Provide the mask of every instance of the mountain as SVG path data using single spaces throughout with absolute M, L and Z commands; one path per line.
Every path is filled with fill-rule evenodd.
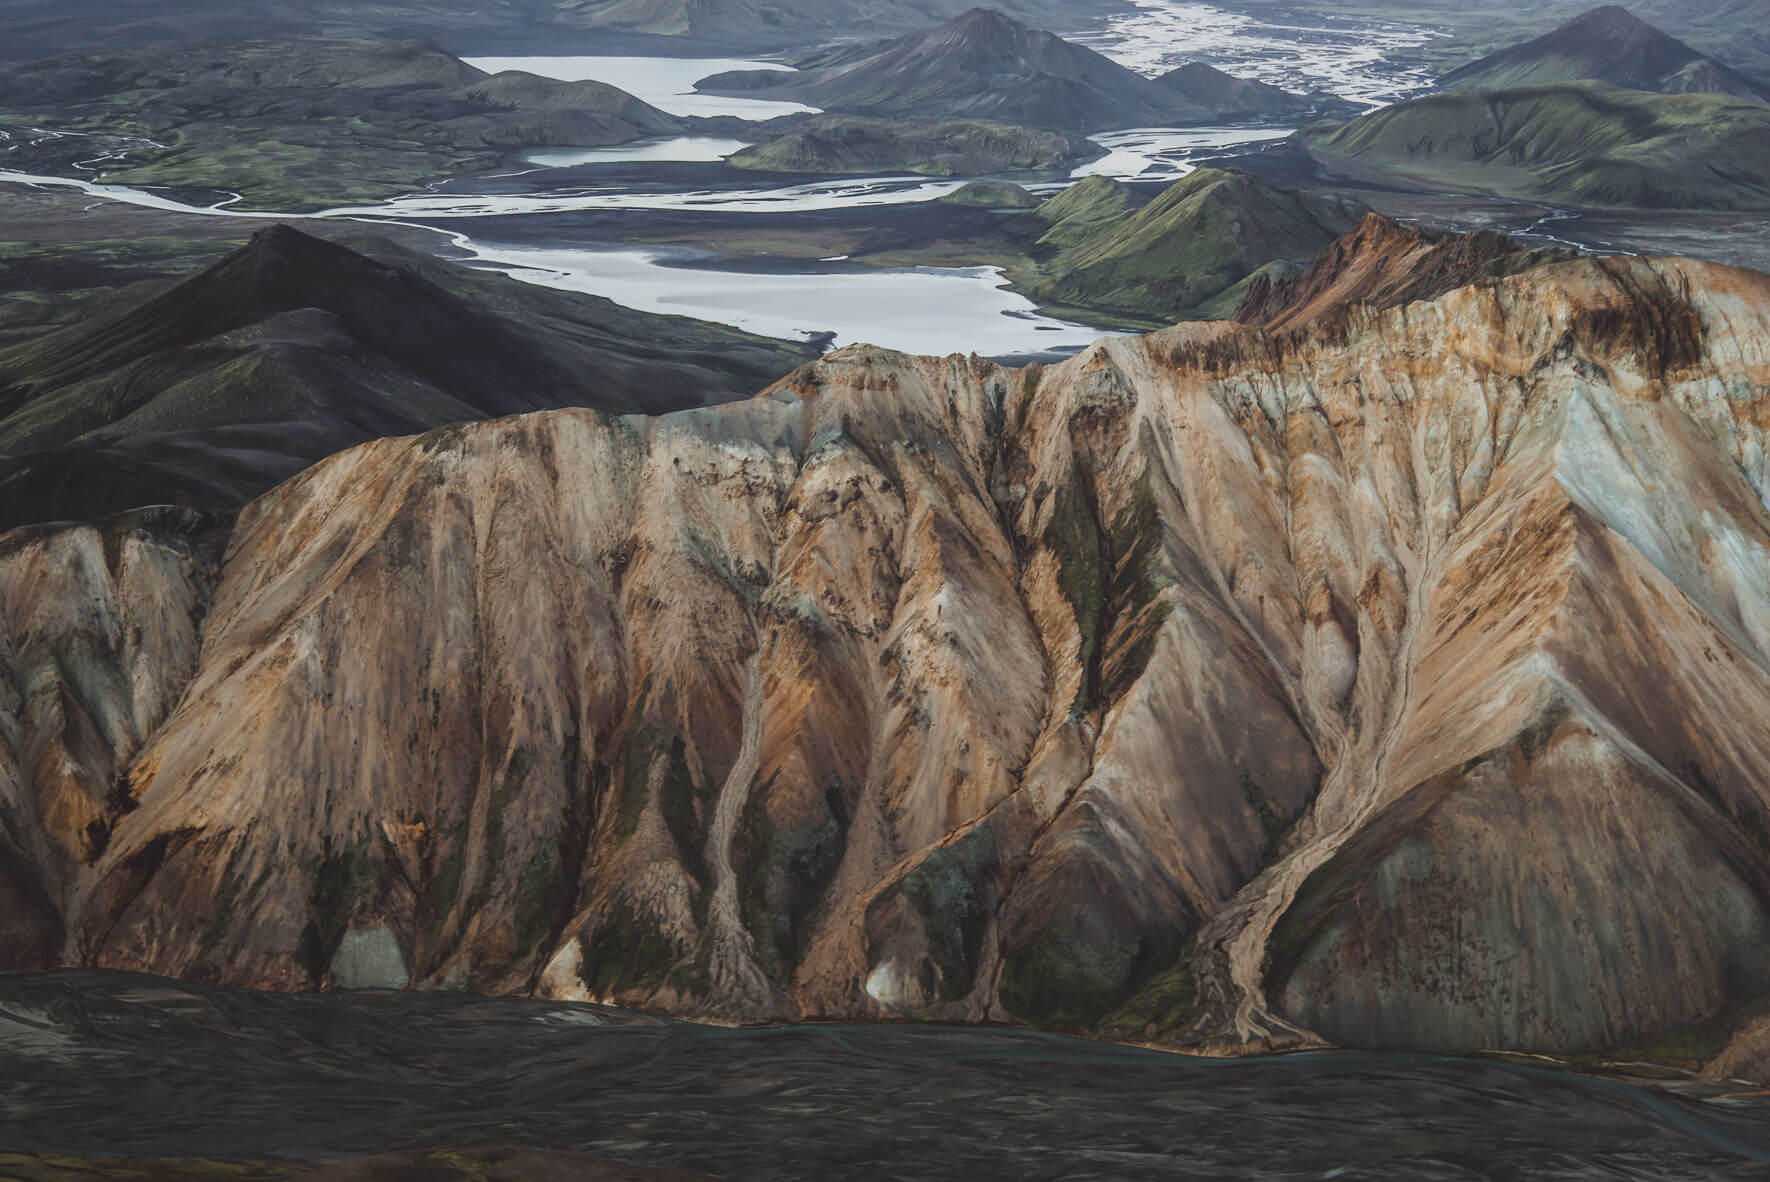
M 1190 104 L 1210 110 L 1225 117 L 1284 116 L 1348 107 L 1344 100 L 1329 94 L 1299 95 L 1268 84 L 1239 78 L 1202 62 L 1192 61 L 1154 79 L 1157 84 L 1171 91 Z
M 726 157 L 731 166 L 757 171 L 822 174 L 908 172 L 939 176 L 968 176 L 1023 171 L 1068 172 L 1075 164 L 1104 155 L 1104 149 L 1079 135 L 976 120 L 913 121 L 842 116 L 821 116 L 781 125 L 785 133 L 776 135 L 774 126 L 766 133 L 775 137 Z
M 1214 118 L 1215 112 L 1086 48 L 1019 23 L 997 11 L 978 8 L 933 29 L 885 42 L 832 50 L 800 60 L 798 71 L 738 71 L 710 76 L 696 85 L 701 91 L 804 102 L 831 112 L 898 117 L 961 117 L 1083 132 Z
M 1430 231 L 1370 212 L 1351 231 L 1322 251 L 1305 270 L 1286 277 L 1275 277 L 1265 270 L 1252 277 L 1233 319 L 1272 329 L 1296 328 L 1355 307 L 1382 309 L 1436 298 L 1458 288 L 1574 257 L 1573 252 L 1555 248 L 1527 248 L 1492 230 L 1463 234 Z
M 1716 95 L 1664 95 L 1622 90 L 1594 83 L 1573 83 L 1485 93 L 1459 92 L 1435 95 L 1387 107 L 1341 125 L 1317 125 L 1298 132 L 1298 140 L 1318 161 L 1340 170 L 1376 169 L 1438 187 L 1479 188 L 1499 194 L 1579 206 L 1703 210 L 1770 210 L 1770 106 L 1752 100 Z
M 818 350 L 692 320 L 639 313 L 597 298 L 552 292 L 411 255 L 383 242 L 367 244 L 392 261 L 383 261 L 284 226 L 272 226 L 215 265 L 159 294 L 0 351 L 0 529 L 42 520 L 98 517 L 137 506 L 173 502 L 205 509 L 234 508 L 324 456 L 379 436 L 419 433 L 452 423 L 563 406 L 654 412 L 728 399 L 803 362 Z
M 1021 285 L 1042 302 L 1158 323 L 1226 314 L 1242 300 L 1240 287 L 1256 273 L 1288 261 L 1300 266 L 1352 227 L 1363 210 L 1337 201 L 1273 187 L 1237 170 L 1197 169 L 1146 204 L 1132 207 L 1127 188 L 1105 178 L 1092 178 L 1050 200 L 1038 213 L 1051 227 L 1042 240 L 1058 252 L 1041 266 L 1041 279 Z
M 1621 6 L 1608 5 L 1585 12 L 1554 31 L 1444 74 L 1439 81 L 1445 89 L 1499 90 L 1592 80 L 1629 89 L 1667 93 L 1712 92 L 1770 102 L 1770 90 L 1646 23 Z
M 591 27 L 625 32 L 702 39 L 734 38 L 743 43 L 759 39 L 772 44 L 804 44 L 815 39 L 914 29 L 962 15 L 975 0 L 788 0 L 762 4 L 755 0 L 591 0 L 581 16 Z M 1073 0 L 1003 0 L 995 6 L 1012 17 L 1050 27 L 1080 26 L 1099 14 L 1128 7 L 1110 0 L 1077 3 Z
M 614 87 L 594 82 L 563 82 L 514 71 L 491 76 L 429 44 L 318 37 L 179 47 L 156 46 L 106 54 L 76 54 L 0 69 L 0 125 L 62 133 L 17 136 L 8 167 L 133 185 L 239 194 L 235 207 L 293 212 L 375 201 L 414 190 L 436 176 L 490 170 L 521 149 L 542 146 L 605 146 L 684 132 L 703 123 L 671 116 Z M 85 166 L 96 155 L 105 163 L 101 172 Z
M 460 54 L 586 54 L 624 50 L 669 55 L 814 46 L 839 37 L 895 35 L 960 15 L 974 0 L 471 0 L 167 0 L 119 4 L 114 0 L 0 0 L 1 59 L 26 60 L 67 52 L 136 48 L 151 44 L 194 44 L 329 34 L 362 37 L 437 40 Z M 1085 27 L 1104 14 L 1130 10 L 1127 0 L 1000 0 L 999 7 L 1020 19 L 1055 28 Z
M 1368 309 L 1279 332 L 1216 322 L 1103 341 L 1062 365 L 1017 369 L 852 347 L 806 367 L 755 399 L 649 419 L 572 408 L 371 443 L 323 461 L 222 524 L 168 516 L 16 531 L 0 540 L 0 940 L 13 967 L 64 960 L 259 987 L 410 985 L 602 999 L 700 1017 L 1015 1020 L 1154 1042 L 1244 1050 L 1317 1045 L 1578 1052 L 1651 1044 L 1701 1025 L 1713 1055 L 1770 979 L 1770 513 L 1764 502 L 1763 342 L 1770 338 L 1770 277 L 1698 262 L 1616 258 L 1547 265 L 1384 312 Z

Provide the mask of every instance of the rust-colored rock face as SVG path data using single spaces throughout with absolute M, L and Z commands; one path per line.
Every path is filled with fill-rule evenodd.
M 1633 260 L 1562 263 L 1383 312 L 1363 308 L 1281 333 L 1217 323 L 1104 342 L 1063 365 L 1022 370 L 848 348 L 749 402 L 651 419 L 556 411 L 365 446 L 328 460 L 247 509 L 218 560 L 175 525 L 13 535 L 0 559 L 0 782 L 6 831 L 7 952 L 275 988 L 413 984 L 605 999 L 699 1016 L 1011 1018 L 1228 1047 L 1344 1044 L 1571 1049 L 1616 1045 L 1737 1011 L 1770 982 L 1770 540 L 1764 436 L 1770 417 L 1770 277 L 1706 264 Z
M 1426 231 L 1373 212 L 1367 213 L 1356 227 L 1320 253 L 1306 270 L 1288 279 L 1274 281 L 1263 275 L 1255 279 L 1233 318 L 1239 322 L 1274 329 L 1299 328 L 1351 305 L 1387 308 L 1435 298 L 1472 283 L 1519 273 L 1532 267 L 1572 258 L 1571 252 L 1548 248 L 1526 248 L 1505 236 L 1489 231 L 1461 234 Z

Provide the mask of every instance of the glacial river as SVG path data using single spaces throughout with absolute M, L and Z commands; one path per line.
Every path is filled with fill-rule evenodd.
M 838 345 L 861 340 L 914 352 L 976 351 L 991 355 L 1070 350 L 1101 335 L 1096 329 L 1041 314 L 992 267 L 871 269 L 838 257 L 807 264 L 782 263 L 768 272 L 729 268 L 680 250 L 611 248 L 594 240 L 574 214 L 657 211 L 732 216 L 907 206 L 938 200 L 961 184 L 912 176 L 848 178 L 816 183 L 784 183 L 717 167 L 719 159 L 742 146 L 738 139 L 700 136 L 653 141 L 613 148 L 540 150 L 501 176 L 448 182 L 376 205 L 334 209 L 321 216 L 419 225 L 439 230 L 482 264 L 539 284 L 600 294 L 632 306 L 707 318 L 774 335 L 807 337 L 830 331 Z M 1384 60 L 1384 52 L 1418 46 L 1432 34 L 1382 20 L 1315 18 L 1277 23 L 1181 0 L 1136 0 L 1138 9 L 1077 40 L 1152 76 L 1194 58 L 1299 91 L 1326 90 L 1373 105 L 1419 93 L 1429 85 L 1424 75 Z M 777 63 L 728 59 L 533 56 L 468 59 L 486 70 L 519 69 L 555 78 L 606 81 L 673 113 L 762 119 L 808 109 L 797 104 L 697 95 L 693 83 L 711 73 L 740 68 L 784 68 Z M 1289 135 L 1290 126 L 1258 125 L 1138 129 L 1096 136 L 1107 154 L 1073 174 L 1164 181 L 1186 175 L 1199 159 Z M 162 206 L 179 204 L 164 196 L 75 181 L 94 196 Z M 232 210 L 225 200 L 206 210 L 218 216 L 275 217 Z M 20 175 L 0 171 L 0 180 L 49 181 Z

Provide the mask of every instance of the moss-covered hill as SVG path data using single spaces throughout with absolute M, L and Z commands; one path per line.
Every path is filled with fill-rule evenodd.
M 733 166 L 757 171 L 812 173 L 877 173 L 883 171 L 908 171 L 935 176 L 967 176 L 1005 172 L 1058 170 L 1103 154 L 1098 146 L 1078 135 L 976 120 L 906 121 L 823 115 L 796 125 L 779 137 L 745 149 L 728 158 Z
M 1744 210 L 1770 209 L 1770 106 L 1748 99 L 1704 94 L 1668 95 L 1622 90 L 1590 82 L 1485 93 L 1461 92 L 1436 95 L 1386 108 L 1342 125 L 1310 128 L 1298 134 L 1305 147 L 1322 160 L 1374 167 L 1426 183 L 1584 206 L 1669 209 Z
M 1045 303 L 1119 318 L 1131 325 L 1227 316 L 1242 298 L 1244 282 L 1257 273 L 1300 265 L 1355 225 L 1362 210 L 1342 202 L 1277 188 L 1235 170 L 1199 169 L 1140 206 L 1132 190 L 1104 178 L 1089 178 L 1047 202 L 1037 213 L 1050 226 L 1041 243 L 1054 252 L 1023 287 Z
M 518 72 L 489 76 L 430 44 L 336 38 L 302 38 L 62 57 L 0 69 L 0 126 L 39 128 L 98 140 L 52 141 L 14 153 L 10 167 L 65 171 L 77 160 L 100 157 L 120 146 L 118 137 L 137 137 L 127 155 L 107 162 L 102 179 L 128 185 L 238 192 L 242 207 L 294 211 L 376 200 L 410 190 L 431 177 L 494 167 L 514 150 L 530 146 L 604 146 L 677 132 L 685 123 L 615 88 L 592 82 L 565 83 Z
M 938 200 L 950 205 L 999 210 L 1028 210 L 1037 208 L 1041 203 L 1035 195 L 1025 188 L 1012 182 L 995 180 L 975 180 Z

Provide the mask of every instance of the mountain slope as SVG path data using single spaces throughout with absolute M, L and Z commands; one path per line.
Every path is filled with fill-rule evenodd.
M 1434 95 L 1384 108 L 1339 126 L 1311 127 L 1297 134 L 1301 144 L 1331 167 L 1373 167 L 1440 187 L 1477 187 L 1500 194 L 1585 206 L 1665 209 L 1770 210 L 1770 106 L 1752 100 L 1713 95 L 1661 95 L 1621 90 L 1594 83 L 1575 83 L 1486 93 L 1462 92 Z
M 1501 278 L 1552 262 L 1568 261 L 1574 252 L 1550 248 L 1527 248 L 1502 235 L 1487 230 L 1468 234 L 1437 233 L 1407 226 L 1375 212 L 1367 213 L 1354 229 L 1322 251 L 1303 272 L 1277 279 L 1264 272 L 1254 276 L 1233 318 L 1239 322 L 1274 329 L 1296 328 L 1356 305 L 1381 309 L 1431 299 L 1481 280 Z
M 1044 241 L 1061 249 L 1041 267 L 1042 278 L 1026 285 L 1042 301 L 1162 322 L 1224 314 L 1242 298 L 1237 287 L 1257 272 L 1288 261 L 1300 265 L 1353 226 L 1362 211 L 1336 201 L 1272 187 L 1242 172 L 1200 168 L 1135 210 L 1118 204 L 1125 189 L 1101 178 L 1077 186 L 1042 206 L 1039 214 L 1052 225 Z M 1214 306 L 1227 298 L 1228 308 Z
M 458 53 L 535 55 L 610 52 L 614 39 L 667 55 L 814 46 L 838 37 L 895 35 L 957 16 L 976 0 L 497 0 L 211 0 L 156 0 L 151 4 L 117 4 L 112 0 L 0 0 L 0 24 L 9 34 L 0 44 L 0 60 L 28 60 L 65 52 L 136 48 L 154 43 L 214 43 L 251 38 L 307 36 L 317 32 L 362 37 L 436 40 Z M 1085 28 L 1102 14 L 1128 10 L 1127 0 L 1001 0 L 996 6 L 1020 19 L 1055 29 Z M 650 47 L 637 38 L 671 38 Z
M 730 165 L 755 171 L 829 174 L 907 171 L 939 176 L 983 175 L 1021 171 L 1065 172 L 1081 161 L 1096 158 L 1105 151 L 1080 135 L 977 120 L 912 121 L 832 115 L 816 117 L 782 126 L 785 133 L 726 157 Z
M 1157 84 L 1173 92 L 1191 104 L 1213 111 L 1225 117 L 1243 117 L 1273 115 L 1292 115 L 1329 108 L 1345 107 L 1346 103 L 1335 96 L 1323 94 L 1300 95 L 1268 84 L 1236 77 L 1202 62 L 1190 62 L 1156 78 Z
M 1762 991 L 1770 965 L 1770 650 L 1770 513 L 1763 501 L 1770 278 L 1700 263 L 1609 258 L 1543 267 L 1386 312 L 1363 310 L 1280 334 L 1220 323 L 1110 340 L 1061 365 L 1026 370 L 849 348 L 749 401 L 646 420 L 568 409 L 363 446 L 323 463 L 253 504 L 222 543 L 200 522 L 156 521 L 14 532 L 0 546 L 9 963 L 45 956 L 258 986 L 417 985 L 589 997 L 719 1017 L 1005 1018 L 1243 1050 L 1319 1043 L 1593 1051 L 1732 1016 Z
M 1608 5 L 1585 12 L 1554 31 L 1444 74 L 1439 81 L 1445 89 L 1499 90 L 1584 81 L 1597 81 L 1624 88 L 1665 93 L 1713 92 L 1770 102 L 1770 90 L 1651 26 L 1620 6 Z
M 686 319 L 643 315 L 602 301 L 541 293 L 378 246 L 399 262 L 393 265 L 277 225 L 256 234 L 249 244 L 184 282 L 115 313 L 98 315 L 0 353 L 0 525 L 101 516 L 144 504 L 178 502 L 206 508 L 234 507 L 325 455 L 378 436 L 416 433 L 449 423 L 570 405 L 656 411 L 728 398 L 813 356 L 816 351 Z
M 834 50 L 802 60 L 800 72 L 742 71 L 712 76 L 696 84 L 701 91 L 796 100 L 833 112 L 890 116 L 964 117 L 1084 132 L 1211 117 L 1211 109 L 1139 75 L 1096 52 L 1019 23 L 996 11 L 977 8 L 939 27 L 888 42 Z

